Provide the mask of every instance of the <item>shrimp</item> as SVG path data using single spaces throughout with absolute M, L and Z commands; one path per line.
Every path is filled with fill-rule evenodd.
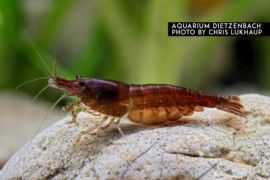
M 203 111 L 203 107 L 214 108 L 243 117 L 245 117 L 242 110 L 243 107 L 238 96 L 231 96 L 223 97 L 213 94 L 207 94 L 177 86 L 165 84 L 146 84 L 144 85 L 128 84 L 118 81 L 88 78 L 83 78 L 77 75 L 75 80 L 68 80 L 58 77 L 53 77 L 49 79 L 49 85 L 52 87 L 65 90 L 70 94 L 79 97 L 80 101 L 68 105 L 65 109 L 72 111 L 72 122 L 76 122 L 76 118 L 79 112 L 97 113 L 101 114 L 105 117 L 93 127 L 85 130 L 81 131 L 78 137 L 78 141 L 82 135 L 89 133 L 98 128 L 104 129 L 109 127 L 114 124 L 119 124 L 121 119 L 124 115 L 128 115 L 129 119 L 134 122 L 146 125 L 162 124 L 171 121 L 179 120 L 183 116 L 187 116 L 192 115 L 195 111 L 199 112 Z M 109 123 L 103 127 L 104 122 L 109 119 Z M 80 104 L 84 104 L 84 108 L 79 108 Z

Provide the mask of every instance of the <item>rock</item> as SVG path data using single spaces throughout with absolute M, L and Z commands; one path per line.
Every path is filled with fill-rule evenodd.
M 0 135 L 0 169 L 11 156 L 13 154 L 35 134 L 39 130 L 41 130 L 50 125 L 54 122 L 60 117 L 59 113 L 54 111 L 50 111 L 50 105 L 40 101 L 32 102 L 30 97 L 18 93 L 14 93 L 5 91 L 0 91 L 0 113 L 1 111 Z M 48 112 L 49 114 L 48 118 L 39 129 L 40 124 Z M 35 114 L 35 116 L 32 115 Z
M 81 130 L 94 125 L 101 117 L 92 116 L 81 112 L 77 120 L 78 124 L 70 124 L 71 117 L 64 118 L 39 134 L 20 149 L 7 163 L 0 172 L 0 179 L 270 179 L 270 98 L 253 94 L 240 96 L 245 108 L 246 119 L 214 109 L 209 109 L 186 118 L 181 123 L 158 126 L 144 126 L 131 123 L 125 118 L 122 119 L 120 126 L 126 136 L 122 136 L 114 127 L 103 131 L 98 131 L 82 136 L 80 142 L 76 143 L 76 138 Z

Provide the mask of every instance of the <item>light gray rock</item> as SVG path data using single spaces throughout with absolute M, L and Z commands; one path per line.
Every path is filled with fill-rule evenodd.
M 258 95 L 241 95 L 245 109 L 246 119 L 241 118 L 215 109 L 209 109 L 186 118 L 181 123 L 161 126 L 143 126 L 130 123 L 127 119 L 123 119 L 120 126 L 126 135 L 123 138 L 115 128 L 84 135 L 79 143 L 75 143 L 79 132 L 89 126 L 93 126 L 100 118 L 82 113 L 77 118 L 78 125 L 69 123 L 71 117 L 66 117 L 48 128 L 31 140 L 12 157 L 0 172 L 0 179 L 123 179 L 270 179 L 270 98 Z
M 0 144 L 0 168 L 8 159 L 36 133 L 41 130 L 55 122 L 60 116 L 59 112 L 54 111 L 50 111 L 50 104 L 37 100 L 34 102 L 32 102 L 31 97 L 18 93 L 5 91 L 0 91 Z M 49 118 L 40 126 L 44 118 L 49 112 Z

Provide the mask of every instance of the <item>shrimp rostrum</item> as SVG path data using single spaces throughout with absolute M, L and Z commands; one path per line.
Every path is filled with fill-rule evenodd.
M 49 85 L 56 88 L 65 89 L 69 94 L 80 97 L 80 101 L 79 101 L 67 106 L 67 109 L 72 110 L 73 122 L 75 122 L 77 114 L 82 111 L 91 113 L 96 112 L 104 115 L 104 118 L 93 127 L 85 130 L 80 133 L 79 137 L 98 128 L 106 128 L 113 124 L 119 124 L 121 117 L 128 114 L 128 117 L 131 121 L 147 125 L 160 124 L 178 120 L 183 116 L 188 116 L 192 114 L 196 111 L 199 112 L 203 111 L 203 107 L 214 108 L 240 116 L 245 117 L 242 110 L 243 107 L 238 96 L 231 96 L 223 97 L 212 94 L 207 94 L 177 86 L 164 84 L 148 84 L 142 85 L 128 84 L 116 81 L 109 80 L 80 78 L 78 75 L 75 80 L 68 80 L 58 77 L 54 77 L 49 80 Z M 104 122 L 109 119 L 111 121 L 104 127 Z M 77 108 L 82 102 L 85 108 Z

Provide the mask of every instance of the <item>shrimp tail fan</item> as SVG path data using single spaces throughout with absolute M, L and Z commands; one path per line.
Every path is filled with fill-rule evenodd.
M 216 107 L 217 109 L 227 112 L 235 114 L 242 117 L 246 117 L 243 112 L 243 106 L 239 97 L 237 96 L 228 96 L 226 97 L 221 97 L 219 103 Z

